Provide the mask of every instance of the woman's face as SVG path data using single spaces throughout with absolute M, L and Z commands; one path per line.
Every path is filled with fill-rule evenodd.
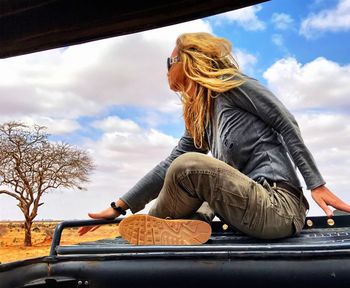
M 177 62 L 177 63 L 172 64 L 167 74 L 168 78 L 168 81 L 170 89 L 176 92 L 179 92 L 182 87 L 183 89 L 185 82 L 185 76 L 183 70 L 183 66 L 181 62 Z M 178 56 L 178 51 L 177 47 L 175 47 L 170 57 L 174 57 Z

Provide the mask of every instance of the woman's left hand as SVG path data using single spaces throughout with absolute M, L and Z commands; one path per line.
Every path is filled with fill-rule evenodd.
M 98 213 L 88 213 L 89 217 L 93 219 L 103 219 L 110 220 L 114 219 L 120 215 L 120 213 L 116 212 L 113 208 L 109 207 L 108 208 Z M 99 225 L 95 226 L 87 226 L 81 227 L 78 231 L 79 236 L 82 236 L 88 232 L 92 232 L 96 230 L 101 226 Z
M 323 210 L 328 217 L 332 217 L 333 215 L 332 210 L 327 206 L 331 206 L 339 210 L 344 211 L 350 213 L 350 206 L 335 195 L 325 186 L 323 185 L 311 190 L 311 194 L 313 199 Z

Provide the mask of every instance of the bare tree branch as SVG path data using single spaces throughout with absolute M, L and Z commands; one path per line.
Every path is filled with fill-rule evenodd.
M 19 201 L 21 201 L 20 197 L 16 195 L 16 194 L 6 190 L 0 190 L 0 194 L 6 194 L 12 197 L 13 197 Z

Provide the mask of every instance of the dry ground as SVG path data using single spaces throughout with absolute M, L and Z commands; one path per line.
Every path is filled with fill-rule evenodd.
M 9 262 L 48 255 L 50 248 L 53 232 L 58 222 L 56 221 L 52 221 L 48 222 L 34 222 L 32 228 L 32 247 L 23 247 L 24 235 L 23 222 L 0 222 L 0 263 L 4 263 Z M 77 232 L 78 228 L 64 228 L 61 240 L 61 244 L 65 245 L 97 240 L 107 238 L 113 238 L 119 235 L 116 223 L 102 226 L 94 232 L 90 232 L 80 237 Z

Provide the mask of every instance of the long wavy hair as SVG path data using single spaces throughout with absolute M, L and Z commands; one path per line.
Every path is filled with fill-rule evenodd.
M 244 82 L 239 71 L 239 67 L 232 55 L 232 46 L 230 42 L 223 38 L 216 37 L 208 33 L 186 33 L 181 35 L 177 39 L 176 44 L 178 51 L 178 56 L 183 66 L 183 71 L 186 77 L 185 83 L 177 83 L 183 105 L 183 115 L 186 128 L 194 140 L 194 143 L 197 148 L 202 148 L 208 146 L 204 139 L 205 129 L 209 124 L 212 114 L 212 106 L 214 99 L 218 94 L 239 86 Z

